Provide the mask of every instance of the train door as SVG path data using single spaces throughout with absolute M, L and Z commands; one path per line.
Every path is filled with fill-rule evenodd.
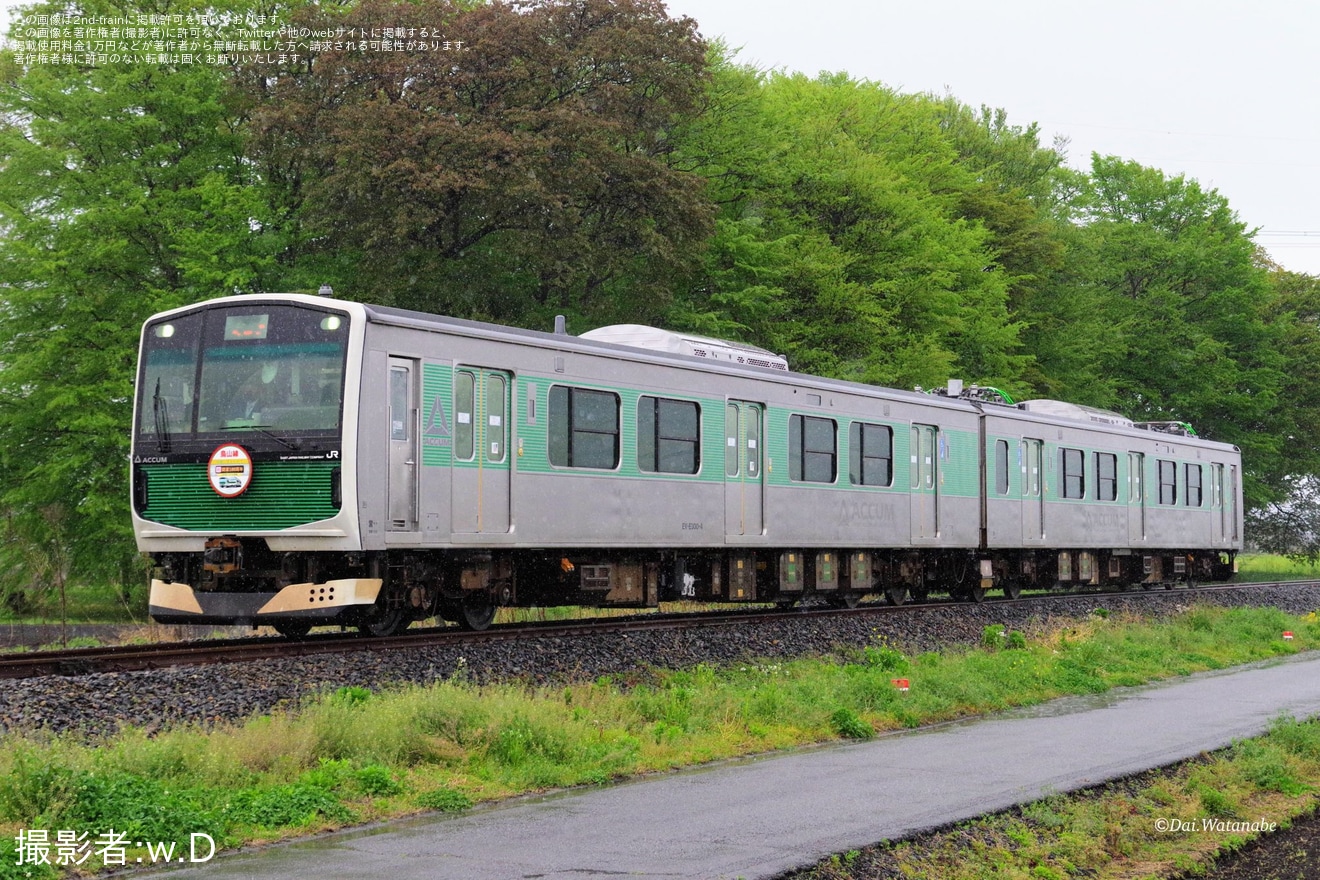
M 910 445 L 910 474 L 912 537 L 914 541 L 936 539 L 939 535 L 938 427 L 934 426 L 914 424 L 911 428 Z
M 1225 505 L 1227 518 L 1229 526 L 1228 531 L 1230 546 L 1236 546 L 1240 539 L 1239 528 L 1239 518 L 1238 501 L 1239 497 L 1238 474 L 1238 465 L 1230 464 L 1228 468 L 1228 483 L 1225 490 Z
M 1226 509 L 1224 501 L 1224 467 L 1222 463 L 1211 463 L 1210 468 L 1211 517 L 1211 546 L 1217 547 L 1222 545 L 1225 541 L 1225 521 Z
M 1145 453 L 1130 451 L 1128 465 L 1128 498 L 1129 542 L 1138 545 L 1146 540 L 1147 519 L 1145 481 Z
M 388 387 L 389 462 L 387 480 L 389 531 L 415 531 L 417 527 L 417 494 L 418 424 L 416 400 L 416 365 L 413 360 L 390 357 Z
M 508 533 L 511 521 L 511 471 L 509 451 L 510 425 L 511 376 L 507 372 L 471 367 L 459 367 L 454 372 L 452 484 L 452 520 L 454 533 Z
M 726 538 L 761 536 L 764 531 L 764 485 L 762 473 L 763 406 L 757 403 L 729 400 L 726 406 L 726 444 L 725 448 L 726 498 Z
M 1043 477 L 1042 467 L 1043 439 L 1023 438 L 1020 445 L 1020 457 L 1022 473 L 1022 537 L 1024 545 L 1042 544 L 1045 536 Z

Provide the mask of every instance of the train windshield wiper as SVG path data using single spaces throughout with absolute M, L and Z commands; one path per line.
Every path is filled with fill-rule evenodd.
M 161 394 L 161 380 L 158 376 L 153 397 L 153 407 L 154 425 L 156 433 L 158 452 L 169 453 L 171 445 L 171 439 L 169 430 L 168 401 Z
M 300 446 L 294 442 L 284 438 L 269 430 L 270 426 L 251 425 L 247 427 L 264 435 L 276 441 L 288 449 L 295 451 L 299 450 Z

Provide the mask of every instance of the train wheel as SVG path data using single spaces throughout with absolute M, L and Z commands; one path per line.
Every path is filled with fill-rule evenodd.
M 1003 590 L 1004 597 L 1010 600 L 1016 600 L 1020 598 L 1022 590 L 1020 582 L 1014 581 L 1009 581 L 1004 583 Z
M 496 606 L 488 599 L 466 599 L 458 610 L 457 621 L 462 629 L 473 631 L 482 631 L 488 628 L 492 623 L 496 613 Z
M 411 621 L 405 618 L 403 608 L 384 609 L 374 608 L 367 620 L 357 626 L 359 630 L 364 635 L 375 637 L 383 637 L 393 635 L 407 628 Z
M 292 639 L 298 639 L 306 636 L 312 627 L 311 622 L 295 621 L 283 622 L 273 624 L 273 628 L 282 636 Z
M 830 595 L 827 600 L 832 607 L 841 608 L 856 608 L 861 598 L 860 594 L 853 592 L 844 592 L 834 595 Z
M 983 602 L 986 596 L 986 589 L 978 585 L 966 588 L 963 592 L 963 598 L 973 603 L 979 603 Z
M 891 605 L 896 606 L 901 606 L 908 600 L 908 590 L 906 586 L 899 586 L 886 589 L 884 594 L 887 602 Z

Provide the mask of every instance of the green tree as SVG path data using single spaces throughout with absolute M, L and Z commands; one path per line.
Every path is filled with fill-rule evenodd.
M 702 93 L 704 49 L 691 20 L 670 18 L 659 0 L 534 0 L 477 5 L 439 0 L 365 0 L 343 12 L 310 6 L 299 20 L 312 28 L 403 27 L 438 30 L 450 48 L 388 52 L 333 49 L 316 52 L 302 66 L 247 80 L 258 102 L 254 144 L 263 163 L 291 168 L 282 177 L 306 228 L 303 240 L 358 253 L 352 294 L 412 307 L 518 323 L 537 323 L 555 310 L 606 317 L 656 313 L 671 279 L 710 229 L 701 180 L 668 164 L 672 131 L 681 119 L 694 113 Z
M 1042 146 L 1037 125 L 1011 126 L 1005 110 L 985 107 L 976 110 L 949 96 L 926 101 L 958 155 L 958 162 L 971 176 L 960 192 L 958 210 L 962 216 L 978 220 L 990 234 L 988 245 L 1008 280 L 1008 309 L 1013 320 L 1021 324 L 1020 340 L 1032 359 L 1023 376 L 1024 393 L 1070 399 L 1104 397 L 1096 392 L 1095 334 L 1098 330 L 1092 296 L 1075 281 L 1087 258 L 1069 210 L 1070 196 L 1082 186 L 1080 175 L 1064 167 L 1066 141 L 1058 140 L 1050 147 Z
M 1249 511 L 1248 533 L 1253 543 L 1264 550 L 1300 556 L 1314 562 L 1320 559 L 1320 448 L 1313 439 L 1320 435 L 1320 278 L 1271 267 L 1269 279 L 1274 295 L 1270 303 L 1268 319 L 1278 334 L 1277 351 L 1285 360 L 1283 386 L 1278 396 L 1280 411 L 1276 429 L 1280 453 L 1269 462 L 1273 466 L 1260 475 L 1266 484 L 1275 490 L 1269 502 Z
M 1117 158 L 1096 156 L 1080 208 L 1081 231 L 1092 254 L 1088 279 L 1107 331 L 1098 338 L 1097 368 L 1111 383 L 1112 399 L 1100 402 L 1139 420 L 1191 421 L 1202 435 L 1242 446 L 1247 469 L 1246 491 L 1250 503 L 1257 504 L 1274 494 L 1269 475 L 1279 473 L 1281 406 L 1285 359 L 1279 349 L 1280 328 L 1268 320 L 1273 294 L 1249 233 L 1222 195 L 1191 180 Z
M 1008 278 L 997 263 L 985 225 L 962 214 L 959 201 L 973 181 L 923 100 L 838 74 L 811 79 L 801 75 L 763 74 L 724 62 L 716 67 L 709 115 L 689 131 L 680 155 L 707 178 L 721 213 L 701 276 L 674 310 L 677 322 L 700 322 L 694 329 L 747 328 L 746 339 L 788 354 L 797 369 L 883 385 L 942 384 L 949 375 L 1010 386 L 1018 380 L 1026 365 L 1007 306 Z
M 18 65 L 9 52 L 0 57 L 0 222 L 6 233 L 0 241 L 0 499 L 5 540 L 0 545 L 0 575 L 12 590 L 32 591 L 73 578 L 136 580 L 127 504 L 126 469 L 138 327 L 153 312 L 219 294 L 248 289 L 270 261 L 261 231 L 265 210 L 244 153 L 223 69 L 122 64 L 86 68 L 68 64 Z M 76 9 L 83 14 L 123 15 L 123 6 L 88 0 Z M 156 13 L 188 11 L 186 5 L 162 2 L 151 9 Z M 37 9 L 70 11 L 63 3 Z

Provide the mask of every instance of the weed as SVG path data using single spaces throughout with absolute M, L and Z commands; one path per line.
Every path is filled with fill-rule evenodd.
M 10 821 L 21 822 L 31 820 L 48 822 L 61 815 L 74 798 L 79 779 L 79 775 L 66 766 L 55 762 L 35 748 L 24 748 L 20 746 L 10 761 L 6 772 L 0 775 L 0 817 Z
M 1000 624 L 992 624 L 984 626 L 983 630 L 981 642 L 982 647 L 988 650 L 996 650 L 1003 646 L 1007 634 L 1004 626 Z
M 1022 813 L 1025 818 L 1045 828 L 1056 831 L 1065 828 L 1069 822 L 1064 812 L 1067 806 L 1067 800 L 1062 795 L 1053 795 L 1044 799 L 1030 804 L 1022 809 Z
M 1320 760 L 1320 725 L 1300 722 L 1293 718 L 1285 716 L 1276 720 L 1271 726 L 1270 740 L 1278 744 L 1289 752 L 1300 757 L 1311 760 Z
M 324 819 L 337 822 L 353 822 L 357 816 L 325 789 L 312 785 L 296 783 L 241 791 L 236 794 L 224 808 L 225 818 L 236 824 L 271 829 L 283 827 L 306 827 Z
M 863 740 L 870 740 L 874 735 L 874 728 L 857 716 L 853 710 L 845 707 L 840 707 L 833 712 L 830 718 L 831 726 L 838 735 L 847 738 Z
M 909 666 L 908 660 L 904 654 L 897 650 L 887 646 L 866 647 L 863 652 L 863 659 L 865 664 L 885 672 L 901 673 L 908 670 Z
M 37 651 L 50 651 L 70 649 L 102 647 L 103 643 L 100 639 L 92 636 L 75 636 L 75 637 L 39 646 Z
M 1205 785 L 1198 785 L 1196 789 L 1196 793 L 1205 812 L 1211 816 L 1220 817 L 1228 817 L 1235 816 L 1237 812 L 1236 806 L 1228 795 L 1218 789 Z
M 1235 744 L 1233 751 L 1233 759 L 1244 777 L 1261 789 L 1275 791 L 1291 796 L 1296 796 L 1308 791 L 1310 787 L 1300 782 L 1288 764 L 1288 753 L 1279 746 L 1265 741 L 1249 740 Z
M 377 764 L 372 764 L 359 769 L 355 772 L 354 777 L 357 786 L 364 794 L 377 797 L 397 795 L 403 792 L 404 788 L 388 768 Z
M 47 863 L 31 864 L 28 859 L 20 859 L 16 839 L 8 836 L 0 836 L 0 880 L 56 880 L 59 876 L 56 868 Z
M 359 686 L 344 686 L 335 691 L 329 699 L 332 704 L 344 706 L 358 706 L 368 701 L 372 696 L 372 690 Z
M 421 793 L 416 800 L 417 804 L 424 808 L 446 812 L 461 812 L 473 807 L 473 802 L 466 794 L 453 789 L 443 788 Z

